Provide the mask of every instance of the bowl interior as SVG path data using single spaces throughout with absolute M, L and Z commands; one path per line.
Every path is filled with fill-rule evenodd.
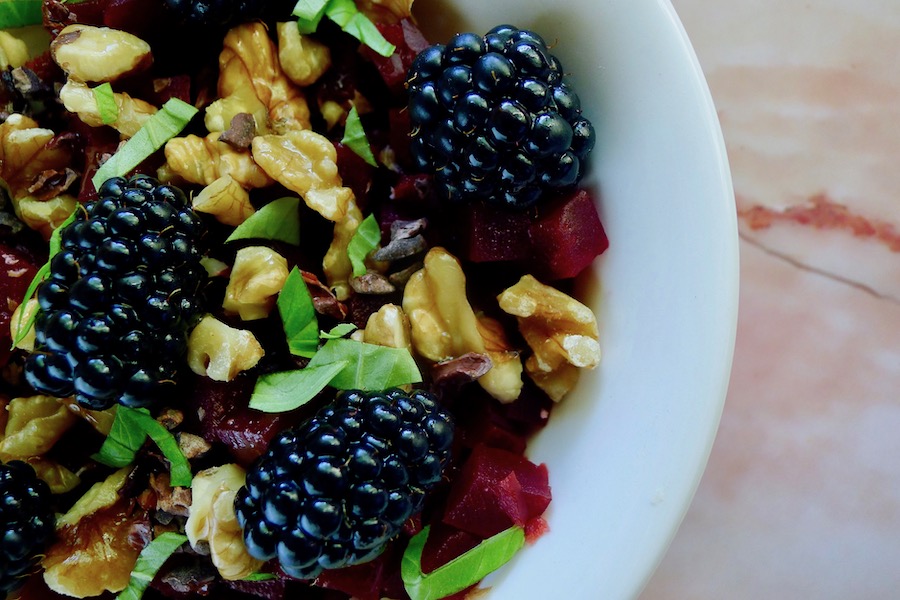
M 736 217 L 730 175 L 717 115 L 694 53 L 669 0 L 569 0 L 552 4 L 535 0 L 418 0 L 415 11 L 429 39 L 445 40 L 458 31 L 484 32 L 502 22 L 537 31 L 553 46 L 598 133 L 587 185 L 594 189 L 611 246 L 579 283 L 582 295 L 598 315 L 604 356 L 600 368 L 584 374 L 575 391 L 555 410 L 548 426 L 529 446 L 531 459 L 548 464 L 554 498 L 547 515 L 551 531 L 488 580 L 491 598 L 629 598 L 637 595 L 661 558 L 689 504 L 704 468 L 719 420 L 730 371 L 737 315 L 738 262 Z

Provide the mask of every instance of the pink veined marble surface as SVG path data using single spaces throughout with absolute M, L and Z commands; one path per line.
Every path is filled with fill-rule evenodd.
M 719 433 L 696 497 L 664 560 L 642 594 L 640 600 L 900 599 L 900 1 L 888 0 L 673 0 L 702 64 L 720 115 L 733 172 L 741 239 L 741 302 L 732 378 Z

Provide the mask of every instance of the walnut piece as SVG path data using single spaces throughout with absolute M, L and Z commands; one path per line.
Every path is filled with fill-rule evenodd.
M 134 75 L 147 69 L 152 65 L 153 59 L 150 46 L 138 37 L 126 32 L 110 28 L 78 24 L 73 24 L 64 28 L 49 46 L 53 60 L 71 77 L 84 82 L 110 82 L 127 75 Z
M 24 41 L 18 38 L 6 31 L 0 31 L 0 70 L 4 71 L 10 68 L 17 68 L 22 66 L 28 61 L 29 57 L 27 45 Z
M 516 399 L 521 391 L 522 383 L 521 375 L 522 367 L 518 354 L 509 347 L 501 328 L 499 334 L 492 323 L 481 325 L 466 297 L 465 290 L 465 276 L 458 260 L 441 247 L 435 247 L 426 254 L 423 269 L 413 274 L 405 288 L 402 306 L 410 321 L 413 347 L 418 354 L 433 362 L 439 362 L 473 352 L 490 356 L 493 366 L 487 373 L 478 379 L 480 385 L 497 400 L 508 403 Z
M 80 484 L 80 477 L 65 467 L 51 460 L 39 457 L 27 459 L 27 461 L 34 469 L 38 477 L 47 483 L 50 489 L 53 494 L 63 494 L 73 490 Z
M 36 396 L 15 398 L 7 405 L 8 417 L 2 441 L 0 441 L 0 458 L 4 461 L 15 459 L 24 459 L 45 455 L 53 446 L 78 420 L 58 399 L 49 396 L 37 395 Z
M 328 284 L 331 288 L 337 300 L 341 302 L 348 299 L 352 293 L 352 289 L 349 283 L 353 270 L 347 250 L 351 240 L 363 219 L 363 215 L 356 203 L 355 198 L 351 192 L 347 210 L 343 218 L 335 223 L 332 241 L 323 259 L 323 270 Z
M 274 182 L 255 162 L 249 152 L 240 150 L 217 140 L 221 133 L 213 132 L 203 138 L 193 135 L 173 138 L 166 143 L 164 151 L 167 162 L 168 172 L 177 176 L 188 182 L 203 185 L 209 185 L 224 175 L 229 175 L 244 188 L 249 189 L 266 187 Z
M 237 522 L 234 510 L 234 500 L 238 490 L 244 485 L 245 471 L 236 464 L 227 464 L 202 471 L 193 477 L 192 488 L 193 499 L 185 529 L 186 534 L 192 547 L 198 548 L 201 543 L 207 543 L 212 561 L 223 578 L 227 580 L 237 580 L 242 579 L 259 570 L 263 562 L 250 556 L 244 544 L 242 531 Z
M 25 328 L 25 326 L 38 309 L 39 304 L 36 298 L 30 298 L 27 303 L 18 305 L 10 318 L 10 337 L 14 340 L 18 337 L 19 327 Z M 27 331 L 14 347 L 28 352 L 32 352 L 34 348 L 35 336 L 35 328 L 33 322 Z
M 191 332 L 188 342 L 188 364 L 196 374 L 209 377 L 214 380 L 224 382 L 231 381 L 240 372 L 254 367 L 264 355 L 262 347 L 251 332 L 230 327 L 207 314 Z
M 66 220 L 78 204 L 77 198 L 68 194 L 63 194 L 58 197 L 43 201 L 30 196 L 22 197 L 15 202 L 18 215 L 27 226 L 41 234 L 48 241 L 53 231 Z
M 277 295 L 282 289 L 289 274 L 286 258 L 266 246 L 251 246 L 240 249 L 237 253 L 225 294 L 223 305 L 226 314 L 237 314 L 245 321 L 266 318 L 274 307 Z
M 376 312 L 370 315 L 363 333 L 361 341 L 368 343 L 395 348 L 410 348 L 412 343 L 410 325 L 409 320 L 399 306 L 392 304 L 385 304 Z
M 329 47 L 309 36 L 301 34 L 295 22 L 283 22 L 277 24 L 279 62 L 286 76 L 298 86 L 305 87 L 314 84 L 331 66 L 331 57 Z
M 533 353 L 526 362 L 525 369 L 535 382 L 540 387 L 555 401 L 559 401 L 576 383 L 578 376 L 578 368 L 594 368 L 599 364 L 601 353 L 596 317 L 588 307 L 559 290 L 541 283 L 530 275 L 525 275 L 515 284 L 498 296 L 500 307 L 504 311 L 517 317 L 520 331 Z
M 257 136 L 252 143 L 252 157 L 266 174 L 289 189 L 299 194 L 308 206 L 327 219 L 336 222 L 344 218 L 348 210 L 353 193 L 349 188 L 343 187 L 336 162 L 337 155 L 335 147 L 329 139 L 311 130 L 293 130 L 281 135 Z
M 249 193 L 230 175 L 224 175 L 208 185 L 192 198 L 192 208 L 197 211 L 211 214 L 221 223 L 232 226 L 236 226 L 242 223 L 256 211 L 250 202 Z
M 233 27 L 225 37 L 219 60 L 220 75 L 218 82 L 219 97 L 225 99 L 236 94 L 240 99 L 239 103 L 252 110 L 239 110 L 257 116 L 259 110 L 253 110 L 260 105 L 265 106 L 268 122 L 256 122 L 257 130 L 281 133 L 297 129 L 310 129 L 309 110 L 304 93 L 288 79 L 280 65 L 276 48 L 263 24 L 258 21 Z M 223 124 L 228 124 L 233 114 Z M 251 96 L 256 98 L 255 106 Z
M 81 121 L 93 127 L 100 127 L 106 125 L 102 120 L 94 92 L 90 87 L 80 81 L 69 79 L 60 90 L 59 96 L 66 109 L 70 112 L 76 113 Z M 157 112 L 157 108 L 150 103 L 132 97 L 126 93 L 114 92 L 113 96 L 118 109 L 117 119 L 109 125 L 118 131 L 125 137 L 131 137 Z

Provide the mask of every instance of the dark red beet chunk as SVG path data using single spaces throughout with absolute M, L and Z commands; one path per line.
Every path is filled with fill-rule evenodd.
M 15 309 L 23 300 L 28 287 L 37 272 L 37 267 L 28 256 L 21 252 L 4 244 L 0 244 L 0 259 L 2 266 L 0 270 L 0 364 L 5 364 L 11 343 L 10 324 L 12 315 Z
M 490 537 L 514 525 L 525 527 L 529 522 L 541 516 L 552 499 L 546 465 L 536 465 L 522 456 L 500 449 L 480 445 L 475 447 L 450 490 L 443 522 L 448 525 L 484 538 Z
M 395 93 L 401 92 L 406 79 L 407 73 L 416 55 L 430 45 L 421 32 L 409 19 L 404 19 L 398 23 L 392 24 L 376 23 L 378 29 L 386 39 L 396 47 L 396 51 L 389 57 L 384 57 L 374 52 L 369 47 L 364 47 L 364 55 L 374 63 L 387 86 Z
M 585 190 L 578 190 L 572 195 L 553 202 L 544 208 L 529 230 L 533 252 L 533 264 L 535 274 L 546 279 L 554 280 L 574 277 L 589 265 L 595 257 L 605 251 L 609 244 L 591 195 Z
M 531 253 L 529 230 L 531 218 L 527 212 L 513 211 L 480 203 L 474 203 L 464 207 L 465 215 L 462 229 L 465 233 L 464 250 L 464 257 L 474 262 L 486 262 L 519 261 L 527 259 Z

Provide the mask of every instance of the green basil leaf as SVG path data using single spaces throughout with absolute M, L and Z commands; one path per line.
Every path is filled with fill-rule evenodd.
M 344 135 L 341 142 L 372 166 L 377 167 L 376 161 L 357 111 L 355 104 L 348 114 L 345 125 Z
M 300 270 L 294 267 L 290 273 L 277 299 L 277 305 L 282 321 L 290 352 L 295 355 L 310 358 L 314 355 L 318 348 L 319 336 L 318 323 L 312 298 Z
M 107 125 L 115 122 L 118 118 L 118 108 L 111 85 L 107 82 L 93 88 L 92 90 L 98 109 L 102 123 Z
M 314 33 L 326 11 L 328 0 L 299 0 L 293 10 L 292 14 L 298 17 L 298 27 L 301 34 L 307 34 Z
M 431 527 L 426 526 L 410 540 L 401 560 L 401 575 L 406 591 L 412 600 L 438 600 L 459 592 L 477 583 L 489 574 L 503 566 L 523 547 L 525 540 L 524 530 L 520 527 L 514 526 L 483 541 L 475 547 L 428 574 L 423 573 L 421 567 L 421 557 Z
M 306 368 L 290 371 L 267 374 L 260 377 L 256 384 L 249 404 L 250 408 L 270 413 L 290 411 L 307 403 L 328 385 L 334 377 L 348 366 L 347 361 L 339 360 L 334 362 L 314 366 L 310 364 Z
M 264 573 L 258 572 L 252 574 L 241 580 L 241 581 L 252 582 L 260 582 L 273 580 L 278 578 L 274 573 Z
M 166 532 L 153 539 L 141 552 L 132 571 L 129 583 L 117 596 L 117 600 L 139 600 L 164 564 L 173 553 L 188 540 L 185 535 L 172 532 Z
M 170 463 L 170 479 L 173 486 L 190 486 L 192 478 L 189 464 L 173 435 L 154 419 L 146 409 L 135 409 L 119 406 L 109 434 L 94 459 L 109 466 L 121 468 L 132 463 L 136 455 L 148 436 L 153 440 Z
M 41 24 L 43 20 L 42 11 L 42 0 L 6 0 L 0 3 L 0 28 L 15 28 Z
M 394 348 L 365 343 L 343 338 L 328 340 L 311 360 L 307 368 L 342 362 L 347 365 L 334 376 L 329 385 L 340 390 L 360 389 L 365 390 L 382 390 L 410 383 L 420 382 L 422 379 L 417 364 L 407 348 Z
M 300 245 L 299 198 L 293 197 L 285 197 L 273 201 L 263 206 L 235 229 L 225 242 L 243 239 L 261 239 L 281 241 L 296 246 Z
M 357 329 L 356 325 L 349 323 L 340 323 L 327 332 L 322 331 L 319 335 L 320 338 L 325 340 L 342 338 L 351 332 Z
M 352 267 L 352 272 L 353 276 L 358 277 L 366 273 L 365 258 L 373 251 L 374 251 L 380 242 L 381 234 L 379 226 L 373 215 L 371 214 L 362 221 L 353 235 L 348 245 L 347 251 Z
M 77 211 L 82 207 L 78 204 L 72 212 L 60 225 L 52 231 L 49 243 L 49 259 L 51 259 L 61 250 L 61 234 L 62 230 L 76 220 Z
M 162 108 L 147 121 L 135 135 L 131 138 L 97 170 L 92 179 L 93 186 L 97 189 L 109 178 L 125 175 L 183 130 L 198 111 L 195 107 L 176 98 L 170 98 Z
M 356 38 L 382 56 L 389 57 L 395 52 L 396 47 L 385 39 L 373 22 L 358 10 L 353 0 L 330 0 L 326 8 L 325 13 L 329 18 L 340 26 L 342 30 Z

